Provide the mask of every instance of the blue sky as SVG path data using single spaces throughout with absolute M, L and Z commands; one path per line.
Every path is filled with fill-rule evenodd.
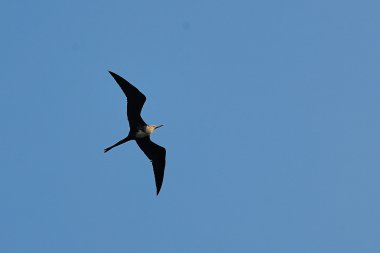
M 295 1 L 38 1 L 2 1 L 0 8 L 1 47 L 0 104 L 1 119 L 0 168 L 0 251 L 9 253 L 82 252 L 289 252 L 293 253 L 342 252 L 380 252 L 380 157 L 380 73 L 379 1 Z M 143 111 L 143 118 L 150 124 L 166 124 L 151 136 L 154 141 L 167 148 L 166 174 L 161 194 L 156 198 L 152 166 L 134 142 L 105 154 L 103 148 L 126 136 L 128 131 L 123 93 L 109 74 L 108 69 L 122 75 L 140 89 L 148 98 Z

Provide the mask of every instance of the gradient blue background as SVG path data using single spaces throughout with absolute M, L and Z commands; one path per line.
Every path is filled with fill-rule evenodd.
M 215 1 L 19 1 L 3 0 L 0 5 L 1 48 L 0 103 L 0 253 L 131 252 L 316 252 L 355 252 L 380 253 L 380 70 L 380 1 L 323 0 L 319 1 Z M 108 69 L 122 75 L 148 96 L 142 115 L 150 124 L 165 124 L 151 139 L 167 148 L 166 176 L 161 194 L 156 198 L 151 164 L 133 142 L 104 155 L 103 148 L 124 137 L 128 131 L 123 93 L 109 74 Z

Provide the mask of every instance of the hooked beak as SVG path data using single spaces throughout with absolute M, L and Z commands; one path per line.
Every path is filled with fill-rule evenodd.
M 156 129 L 165 125 L 158 125 L 160 126 L 156 126 L 155 129 Z

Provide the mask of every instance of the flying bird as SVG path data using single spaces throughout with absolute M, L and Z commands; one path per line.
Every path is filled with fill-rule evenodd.
M 126 96 L 127 98 L 127 113 L 130 129 L 128 136 L 111 146 L 104 149 L 105 153 L 113 148 L 131 140 L 135 140 L 137 144 L 144 153 L 150 160 L 152 162 L 154 174 L 155 175 L 156 191 L 157 195 L 159 194 L 162 184 L 164 176 L 166 149 L 151 141 L 150 136 L 156 129 L 164 125 L 147 125 L 140 115 L 141 114 L 142 108 L 146 100 L 146 96 L 126 80 L 113 72 L 109 71 L 109 72 L 118 84 Z

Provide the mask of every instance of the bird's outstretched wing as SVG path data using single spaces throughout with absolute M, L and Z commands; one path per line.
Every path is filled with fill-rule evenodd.
M 131 128 L 135 128 L 138 126 L 146 125 L 146 124 L 141 117 L 140 113 L 141 115 L 142 108 L 146 100 L 146 98 L 144 94 L 143 94 L 135 87 L 126 80 L 120 76 L 110 71 L 109 72 L 116 81 L 120 87 L 123 91 L 127 98 L 127 114 L 130 127 Z
M 151 160 L 153 167 L 155 178 L 157 192 L 157 196 L 159 194 L 162 184 L 164 176 L 165 162 L 167 161 L 165 160 L 166 154 L 166 149 L 162 147 L 151 141 L 149 135 L 148 137 L 135 139 L 138 145 L 148 158 Z

